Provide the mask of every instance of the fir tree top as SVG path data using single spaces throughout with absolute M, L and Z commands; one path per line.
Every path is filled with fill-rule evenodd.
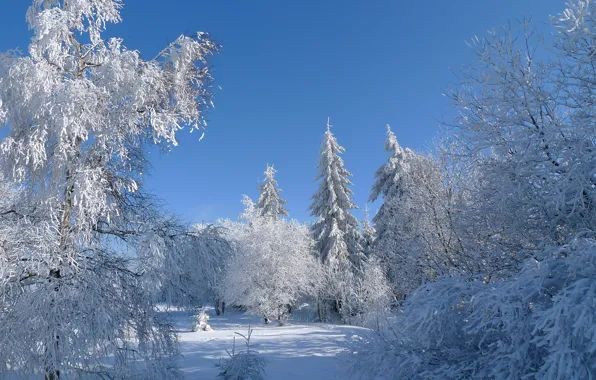
M 274 177 L 276 172 L 273 165 L 268 165 L 264 173 L 265 177 L 263 183 L 259 186 L 260 194 L 256 207 L 260 215 L 268 217 L 277 218 L 281 216 L 288 216 L 288 211 L 283 207 L 287 202 L 283 199 L 280 196 L 281 189 L 278 188 L 278 184 Z
M 380 167 L 375 173 L 375 181 L 372 188 L 369 200 L 374 202 L 380 195 L 386 198 L 396 196 L 401 190 L 401 183 L 403 180 L 404 174 L 407 169 L 406 152 L 399 144 L 395 135 L 392 131 L 389 124 L 387 127 L 387 138 L 385 144 L 385 150 L 391 154 L 388 162 Z

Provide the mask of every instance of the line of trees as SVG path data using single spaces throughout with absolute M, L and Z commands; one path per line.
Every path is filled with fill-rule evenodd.
M 353 204 L 348 173 L 340 156 L 344 151 L 328 128 L 323 141 L 318 168 L 319 187 L 309 208 L 317 220 L 310 228 L 317 265 L 302 273 L 321 280 L 304 293 L 313 292 L 319 319 L 361 323 L 373 305 L 387 305 L 369 296 L 385 286 L 393 301 L 393 313 L 378 328 L 379 332 L 360 341 L 352 370 L 366 378 L 450 379 L 471 378 L 526 378 L 537 379 L 592 378 L 596 373 L 594 346 L 596 342 L 596 126 L 594 122 L 594 49 L 596 4 L 582 0 L 569 2 L 564 12 L 552 19 L 555 30 L 553 45 L 541 50 L 542 41 L 528 22 L 522 22 L 518 31 L 511 28 L 494 31 L 485 39 L 475 38 L 470 45 L 477 54 L 477 63 L 461 74 L 461 85 L 447 93 L 459 113 L 432 155 L 423 155 L 401 147 L 391 129 L 387 130 L 388 161 L 377 170 L 370 200 L 383 199 L 372 225 L 365 220 L 360 228 L 350 211 L 357 207 Z
M 283 324 L 299 301 L 308 300 L 319 320 L 364 324 L 377 323 L 380 315 L 399 303 L 412 291 L 424 283 L 446 273 L 472 271 L 475 266 L 462 254 L 461 239 L 454 226 L 453 188 L 445 182 L 444 168 L 437 159 L 402 149 L 388 125 L 385 146 L 390 155 L 388 161 L 377 170 L 370 200 L 384 199 L 380 209 L 373 219 L 374 227 L 368 219 L 368 211 L 362 226 L 350 211 L 357 209 L 352 198 L 350 176 L 341 157 L 345 150 L 336 140 L 328 121 L 320 151 L 316 179 L 320 181 L 309 208 L 316 221 L 308 226 L 287 218 L 286 201 L 281 198 L 273 166 L 267 165 L 257 204 L 245 196 L 244 201 L 246 208 L 239 221 L 224 220 L 219 222 L 224 238 L 230 242 L 231 251 L 220 287 L 223 299 L 264 317 L 266 321 L 275 320 Z

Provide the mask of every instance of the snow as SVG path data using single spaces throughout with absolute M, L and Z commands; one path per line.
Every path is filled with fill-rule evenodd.
M 208 332 L 202 331 L 192 332 L 191 314 L 181 311 L 168 311 L 179 335 L 181 354 L 179 365 L 186 379 L 215 379 L 218 373 L 217 365 L 220 359 L 227 356 L 226 349 L 231 351 L 235 332 L 246 334 L 249 324 L 253 331 L 251 347 L 259 352 L 266 361 L 266 378 L 272 380 L 281 380 L 306 379 L 310 380 L 346 378 L 347 343 L 350 336 L 364 330 L 357 327 L 304 322 L 289 323 L 281 327 L 273 323 L 266 326 L 260 318 L 236 312 L 227 312 L 221 316 L 214 316 L 213 310 L 210 310 L 210 325 L 214 331 Z M 242 347 L 243 341 L 236 339 L 237 349 Z

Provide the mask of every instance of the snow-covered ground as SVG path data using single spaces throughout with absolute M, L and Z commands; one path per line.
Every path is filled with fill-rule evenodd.
M 169 314 L 179 334 L 182 357 L 179 362 L 186 379 L 215 379 L 218 373 L 216 365 L 222 357 L 227 356 L 226 349 L 231 351 L 235 331 L 246 334 L 250 323 L 253 330 L 250 346 L 259 352 L 267 361 L 266 378 L 272 380 L 289 380 L 306 379 L 311 380 L 344 379 L 348 378 L 345 370 L 347 357 L 347 342 L 352 335 L 361 333 L 363 329 L 347 326 L 340 326 L 316 323 L 291 322 L 285 326 L 279 327 L 274 323 L 266 326 L 259 318 L 235 312 L 227 312 L 222 316 L 215 316 L 210 310 L 212 332 L 192 332 L 190 314 L 180 311 L 170 311 Z M 236 340 L 237 348 L 244 349 L 244 343 L 239 336 Z

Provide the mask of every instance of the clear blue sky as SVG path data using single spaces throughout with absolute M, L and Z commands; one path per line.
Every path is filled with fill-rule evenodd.
M 331 117 L 334 133 L 347 151 L 343 158 L 353 175 L 355 201 L 363 207 L 368 197 L 374 171 L 387 159 L 384 150 L 385 124 L 391 124 L 401 144 L 419 150 L 427 150 L 438 129 L 438 119 L 453 115 L 448 102 L 441 94 L 456 80 L 452 72 L 473 61 L 473 55 L 464 43 L 475 35 L 484 36 L 487 30 L 530 15 L 535 23 L 546 30 L 549 15 L 560 13 L 564 6 L 564 0 L 445 0 L 423 1 L 375 0 L 228 1 L 176 0 L 127 0 L 123 12 L 123 24 L 109 27 L 109 35 L 122 37 L 127 48 L 140 50 L 144 56 L 151 57 L 183 32 L 207 31 L 224 49 L 213 61 L 213 71 L 221 90 L 216 90 L 216 108 L 210 111 L 208 133 L 200 143 L 197 134 L 181 133 L 179 146 L 168 153 L 151 155 L 152 171 L 146 182 L 148 189 L 163 199 L 173 211 L 190 221 L 213 220 L 219 217 L 236 217 L 241 210 L 241 194 L 258 197 L 257 186 L 267 163 L 274 164 L 291 216 L 301 220 L 309 220 L 307 209 L 316 186 L 313 180 L 319 147 L 324 133 L 327 116 Z M 26 50 L 30 35 L 25 22 L 25 12 L 30 1 L 8 1 L 1 8 L 0 51 L 16 48 Z

